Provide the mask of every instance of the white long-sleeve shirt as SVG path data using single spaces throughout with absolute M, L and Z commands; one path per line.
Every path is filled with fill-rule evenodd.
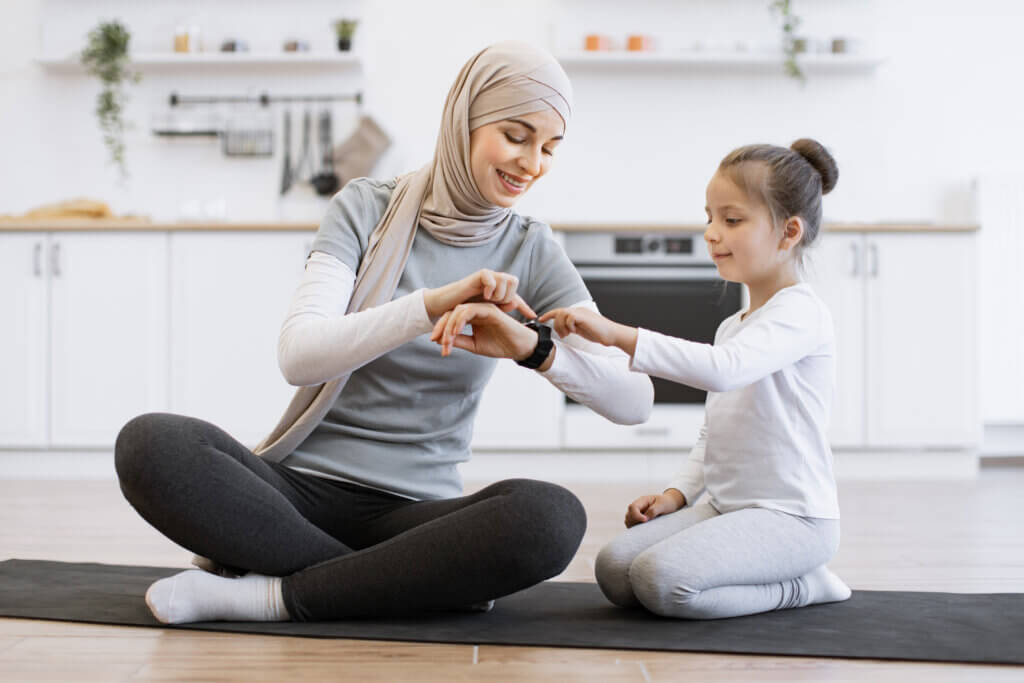
M 420 335 L 431 332 L 433 324 L 426 312 L 422 289 L 371 309 L 345 314 L 354 287 L 355 275 L 349 267 L 333 256 L 322 252 L 313 252 L 309 258 L 303 278 L 293 298 L 279 337 L 278 361 L 285 379 L 293 385 L 314 385 L 347 374 Z M 653 403 L 653 387 L 648 376 L 630 371 L 628 355 L 620 351 L 589 342 L 576 335 L 561 339 L 555 335 L 555 355 L 551 367 L 540 374 L 574 400 L 614 422 L 622 424 L 640 424 L 648 419 Z M 595 302 L 587 301 L 576 304 L 596 311 Z
M 741 311 L 721 322 L 712 345 L 693 342 L 640 329 L 631 369 L 708 391 L 704 428 L 683 467 L 668 485 L 681 491 L 692 504 L 706 488 L 713 505 L 722 513 L 750 507 L 770 508 L 805 517 L 839 518 L 839 509 L 827 431 L 834 383 L 835 342 L 831 314 L 806 282 L 781 289 L 765 304 L 748 315 Z

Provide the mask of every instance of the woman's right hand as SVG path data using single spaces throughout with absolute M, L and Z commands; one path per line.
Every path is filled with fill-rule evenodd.
M 679 491 L 675 489 L 669 489 L 665 493 L 647 495 L 639 497 L 628 506 L 625 518 L 625 524 L 627 528 L 652 520 L 659 516 L 677 511 L 685 505 L 685 496 Z
M 433 321 L 462 303 L 477 302 L 486 302 L 495 304 L 505 313 L 516 310 L 529 319 L 533 319 L 538 316 L 517 293 L 518 278 L 510 274 L 483 269 L 466 277 L 438 288 L 425 290 L 424 302 L 429 316 Z

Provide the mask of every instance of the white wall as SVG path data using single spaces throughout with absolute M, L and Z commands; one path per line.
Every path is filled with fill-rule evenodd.
M 1013 1 L 903 0 L 899 2 L 818 0 L 795 3 L 809 35 L 856 35 L 887 61 L 874 74 L 814 74 L 805 87 L 782 75 L 663 68 L 646 71 L 573 68 L 577 115 L 550 181 L 537 187 L 522 208 L 551 220 L 693 220 L 702 217 L 703 187 L 719 158 L 736 145 L 754 141 L 787 143 L 797 136 L 814 135 L 832 148 L 841 167 L 841 182 L 825 205 L 834 220 L 971 220 L 970 182 L 978 174 L 1016 173 L 1024 142 L 1019 130 L 1021 97 L 1014 68 L 1024 61 L 1024 45 L 1018 39 L 1024 8 Z M 279 161 L 225 159 L 211 141 L 170 142 L 148 134 L 149 121 L 171 91 L 270 89 L 275 92 L 347 90 L 360 85 L 360 77 L 344 74 L 237 71 L 206 75 L 168 70 L 151 71 L 133 90 L 128 116 L 137 126 L 128 136 L 129 181 L 122 185 L 106 159 L 92 113 L 95 84 L 86 76 L 48 72 L 32 62 L 40 53 L 69 52 L 80 46 L 86 30 L 102 17 L 122 17 L 133 30 L 138 50 L 167 47 L 175 24 L 197 21 L 211 41 L 232 30 L 247 35 L 255 48 L 274 45 L 285 32 L 308 37 L 316 47 L 330 48 L 329 20 L 344 14 L 362 15 L 356 46 L 364 58 L 367 110 L 380 119 L 399 143 L 379 170 L 390 174 L 423 163 L 431 154 L 443 97 L 460 64 L 479 46 L 505 37 L 563 46 L 576 43 L 588 31 L 651 33 L 666 47 L 693 43 L 770 42 L 778 38 L 767 0 L 520 1 L 514 4 L 489 0 L 294 2 L 219 0 L 213 2 L 24 0 L 0 8 L 0 115 L 4 162 L 0 168 L 0 212 L 16 212 L 44 202 L 81 194 L 106 198 L 117 211 L 146 213 L 158 219 L 174 219 L 183 199 L 225 197 L 231 218 L 276 218 L 284 212 L 277 198 Z M 341 130 L 352 123 L 351 108 L 338 106 Z

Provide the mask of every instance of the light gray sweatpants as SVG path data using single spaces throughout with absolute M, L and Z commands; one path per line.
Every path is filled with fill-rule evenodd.
M 767 509 L 749 508 L 722 514 L 706 501 L 630 528 L 602 549 L 596 561 L 596 578 L 604 595 L 614 604 L 625 607 L 639 604 L 661 616 L 697 619 L 723 618 L 807 605 L 814 601 L 813 584 L 805 575 L 822 569 L 839 547 L 839 520 L 807 518 Z

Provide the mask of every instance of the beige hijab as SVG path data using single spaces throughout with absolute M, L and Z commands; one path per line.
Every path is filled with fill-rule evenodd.
M 549 53 L 524 43 L 502 42 L 482 50 L 465 64 L 447 96 L 433 161 L 417 171 L 399 177 L 388 206 L 371 235 L 359 268 L 347 312 L 362 311 L 391 301 L 410 253 L 418 225 L 442 243 L 458 247 L 482 245 L 498 237 L 512 220 L 512 210 L 491 205 L 482 196 L 473 178 L 470 163 L 470 131 L 489 123 L 550 108 L 558 113 L 566 126 L 571 115 L 571 87 L 565 72 Z M 299 388 L 276 427 L 255 449 L 256 454 L 273 461 L 281 461 L 304 441 L 335 403 L 350 375 L 344 375 L 324 384 Z

